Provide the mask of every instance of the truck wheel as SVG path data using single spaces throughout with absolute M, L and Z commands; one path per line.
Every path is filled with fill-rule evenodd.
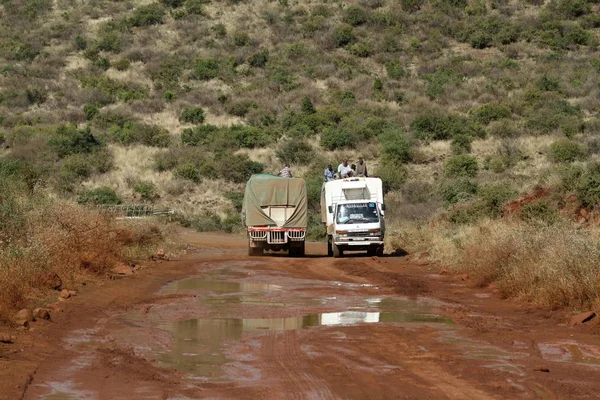
M 335 258 L 339 258 L 343 256 L 343 250 L 338 247 L 335 243 L 333 245 L 332 243 L 333 253 L 333 257 Z
M 300 248 L 298 250 L 298 257 L 304 257 L 305 255 L 305 244 L 303 241 L 302 244 Z
M 378 257 L 382 257 L 384 254 L 384 245 L 380 245 L 382 246 L 377 247 L 375 254 Z
M 332 257 L 333 255 L 332 240 L 329 236 L 327 243 L 327 255 L 328 257 Z
M 367 255 L 370 256 L 375 256 L 377 252 L 377 248 L 373 247 L 369 247 L 367 250 Z

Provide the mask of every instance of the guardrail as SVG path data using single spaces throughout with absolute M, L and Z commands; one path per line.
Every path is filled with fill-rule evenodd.
M 176 212 L 172 209 L 158 208 L 152 205 L 136 204 L 130 204 L 128 205 L 100 205 L 99 208 L 105 212 L 115 214 L 119 218 L 138 218 L 154 216 L 172 215 Z

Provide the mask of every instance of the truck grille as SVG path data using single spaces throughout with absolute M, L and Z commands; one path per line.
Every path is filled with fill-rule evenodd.
M 267 240 L 267 231 L 250 231 L 249 233 L 252 241 L 263 241 Z
M 283 244 L 287 243 L 286 231 L 270 231 L 268 237 L 267 242 L 270 244 Z
M 288 234 L 288 238 L 292 241 L 303 241 L 305 237 L 305 232 L 303 231 L 288 231 L 287 234 Z

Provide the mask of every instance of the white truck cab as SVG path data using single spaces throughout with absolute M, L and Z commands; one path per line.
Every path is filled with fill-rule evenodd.
M 355 177 L 325 182 L 322 187 L 321 202 L 322 221 L 327 228 L 328 246 L 328 256 L 341 257 L 345 251 L 366 251 L 370 255 L 382 255 L 384 248 L 385 220 L 384 221 L 385 206 L 383 200 L 382 182 L 379 178 L 367 177 Z

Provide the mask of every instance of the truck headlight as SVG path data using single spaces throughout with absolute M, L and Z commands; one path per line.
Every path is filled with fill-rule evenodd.
M 369 231 L 369 235 L 372 236 L 380 236 L 381 230 L 379 229 L 370 229 Z
M 341 237 L 347 236 L 348 232 L 347 230 L 337 230 L 336 233 L 339 236 L 343 236 Z

